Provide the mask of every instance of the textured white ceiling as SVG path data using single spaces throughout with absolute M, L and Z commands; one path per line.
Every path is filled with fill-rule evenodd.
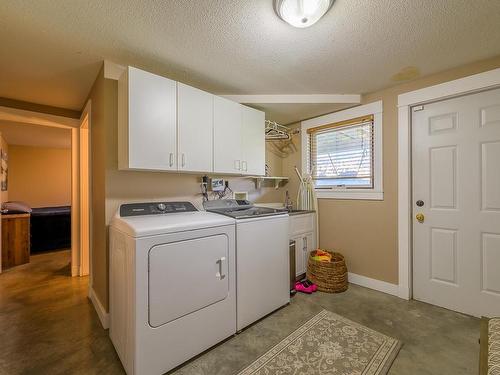
M 0 132 L 5 141 L 10 145 L 18 145 L 39 147 L 62 148 L 71 148 L 71 132 L 69 129 L 27 124 L 2 120 L 0 123 Z
M 309 29 L 294 29 L 274 15 L 272 0 L 18 0 L 0 2 L 0 96 L 73 109 L 81 108 L 103 59 L 137 66 L 219 94 L 269 94 L 366 93 L 394 84 L 391 77 L 405 67 L 414 66 L 424 75 L 500 54 L 500 0 L 337 0 L 329 13 L 319 22 Z

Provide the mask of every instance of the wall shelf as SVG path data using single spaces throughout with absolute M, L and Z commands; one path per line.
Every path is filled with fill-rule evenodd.
M 268 181 L 273 181 L 275 189 L 278 189 L 282 181 L 286 183 L 289 179 L 288 177 L 272 176 L 248 176 L 248 178 L 254 179 L 255 183 L 256 189 L 260 189 L 262 185 L 263 182 Z

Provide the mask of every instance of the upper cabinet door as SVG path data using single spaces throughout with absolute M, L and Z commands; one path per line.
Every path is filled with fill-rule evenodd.
M 213 125 L 214 95 L 183 84 L 178 83 L 178 149 L 178 167 L 179 171 L 203 172 L 209 172 L 213 171 Z
M 156 170 L 177 170 L 176 133 L 176 82 L 166 78 L 143 71 L 129 66 L 127 70 L 119 80 L 119 169 Z
M 248 107 L 242 106 L 242 167 L 242 173 L 250 175 L 265 175 L 265 116 L 264 112 Z
M 242 116 L 241 105 L 221 97 L 214 96 L 214 159 L 214 172 L 219 173 L 234 173 L 238 174 L 242 173 L 241 152 L 241 130 Z

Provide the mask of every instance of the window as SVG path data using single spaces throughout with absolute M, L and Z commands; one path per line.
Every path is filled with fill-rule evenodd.
M 304 174 L 310 174 L 314 181 L 318 198 L 383 200 L 382 161 L 382 101 L 368 104 L 314 118 L 301 122 L 302 136 L 302 170 Z
M 326 188 L 339 187 L 349 189 L 355 188 L 360 189 L 373 189 L 374 184 L 373 167 L 374 128 L 372 115 L 341 122 L 306 130 L 309 135 L 309 167 L 317 188 Z

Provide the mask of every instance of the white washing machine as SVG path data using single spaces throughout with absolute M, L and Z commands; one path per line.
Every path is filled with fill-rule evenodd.
M 289 234 L 289 220 L 288 211 L 256 206 L 245 200 L 223 199 L 204 202 L 204 208 L 208 211 L 227 216 L 236 219 L 236 238 L 237 300 L 237 330 L 239 331 L 290 302 Z
M 189 202 L 167 202 L 159 203 L 123 204 L 112 221 L 110 231 L 110 337 L 128 375 L 163 374 L 235 333 L 236 329 L 235 248 L 235 220 L 218 214 L 199 211 Z

